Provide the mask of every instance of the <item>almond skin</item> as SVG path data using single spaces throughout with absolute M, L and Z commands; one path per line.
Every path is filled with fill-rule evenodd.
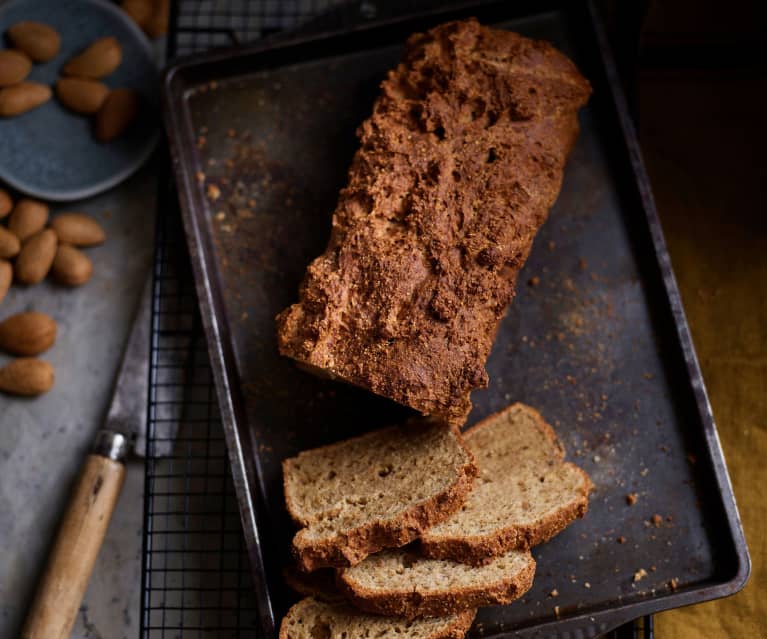
M 0 302 L 2 302 L 7 294 L 11 284 L 13 270 L 10 262 L 0 259 Z
M 0 89 L 0 117 L 11 117 L 19 115 L 38 107 L 48 101 L 51 97 L 52 93 L 50 88 L 46 85 L 34 82 L 23 82 L 13 86 Z
M 32 66 L 32 62 L 28 56 L 22 52 L 14 50 L 0 50 L 0 87 L 5 87 L 17 84 L 21 82 L 26 78 L 30 71 Z
M 35 356 L 47 350 L 54 344 L 57 333 L 57 324 L 50 316 L 39 312 L 23 312 L 9 317 L 0 323 L 0 349 L 15 355 L 28 356 Z
M 21 243 L 16 235 L 3 227 L 0 227 L 0 259 L 7 259 L 15 257 L 20 252 Z
M 77 113 L 84 114 L 92 114 L 97 112 L 102 105 L 109 91 L 108 87 L 99 81 L 80 78 L 70 77 L 68 78 L 60 78 L 56 83 L 56 93 L 59 100 L 64 106 Z
M 99 79 L 108 75 L 115 71 L 122 61 L 122 51 L 119 43 L 115 37 L 104 37 L 95 41 L 79 54 L 70 60 L 63 68 L 63 75 L 94 79 Z
M 31 358 L 20 358 L 11 362 L 0 370 L 0 391 L 21 396 L 37 396 L 50 390 L 54 383 L 54 369 L 48 362 Z
M 50 270 L 56 253 L 57 243 L 56 233 L 51 229 L 45 229 L 32 237 L 24 243 L 15 263 L 15 275 L 17 280 L 23 284 L 31 285 L 36 284 L 43 280 Z
M 9 219 L 8 224 L 8 229 L 15 234 L 18 239 L 23 242 L 43 229 L 47 222 L 49 214 L 49 208 L 45 203 L 35 200 L 24 198 L 17 202 Z
M 6 216 L 10 213 L 13 208 L 13 203 L 12 199 L 6 190 L 0 188 L 0 220 Z
M 58 32 L 48 24 L 32 21 L 22 21 L 11 26 L 7 33 L 10 40 L 14 46 L 25 53 L 33 60 L 37 62 L 47 62 L 56 56 L 60 50 L 61 38 Z
M 91 278 L 93 270 L 93 265 L 90 259 L 81 251 L 73 246 L 66 244 L 59 244 L 52 266 L 51 272 L 54 279 L 59 283 L 68 286 L 79 286 L 85 283 Z
M 170 0 L 155 0 L 154 6 L 154 10 L 145 27 L 145 31 L 150 38 L 157 38 L 163 36 L 168 32 L 170 13 Z
M 153 8 L 151 0 L 123 0 L 121 7 L 125 13 L 129 15 L 138 26 L 144 31 L 147 25 L 153 16 Z
M 138 93 L 132 89 L 120 88 L 110 92 L 96 116 L 95 130 L 96 138 L 102 142 L 108 142 L 122 135 L 138 115 L 139 107 L 139 100 Z
M 52 219 L 51 226 L 56 232 L 60 242 L 80 247 L 88 247 L 97 245 L 103 243 L 106 238 L 105 233 L 100 225 L 92 218 L 84 214 L 73 212 L 59 214 Z

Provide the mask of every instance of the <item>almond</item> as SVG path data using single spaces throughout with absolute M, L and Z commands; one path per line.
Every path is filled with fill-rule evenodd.
M 100 244 L 104 242 L 106 238 L 105 233 L 100 225 L 92 218 L 81 213 L 70 212 L 59 214 L 52 219 L 51 226 L 56 232 L 60 242 L 81 247 L 88 247 Z
M 0 349 L 15 355 L 30 356 L 37 355 L 49 349 L 55 342 L 57 331 L 56 322 L 48 315 L 38 312 L 23 312 L 9 317 L 0 323 Z
M 72 111 L 83 114 L 92 114 L 97 112 L 101 106 L 109 91 L 108 87 L 99 81 L 72 77 L 70 78 L 60 78 L 56 83 L 56 91 L 59 101 Z
M 11 211 L 13 207 L 13 202 L 10 196 L 6 190 L 0 188 L 0 219 L 1 219 L 8 215 Z
M 157 38 L 166 34 L 168 30 L 170 14 L 170 0 L 156 0 L 154 10 L 145 27 L 145 31 L 150 38 Z
M 96 136 L 99 141 L 108 142 L 120 136 L 130 125 L 138 115 L 139 103 L 138 93 L 132 89 L 121 88 L 112 90 L 106 98 L 96 117 L 95 130 Z
M 3 227 L 0 227 L 0 258 L 4 259 L 13 258 L 18 254 L 21 246 L 19 239 L 15 234 Z
M 0 259 L 0 302 L 2 302 L 6 295 L 10 287 L 12 279 L 12 267 L 10 262 Z
M 52 274 L 55 280 L 61 284 L 69 286 L 78 286 L 87 282 L 91 277 L 93 270 L 93 265 L 90 259 L 82 251 L 68 244 L 59 244 L 52 266 Z
M 29 73 L 32 66 L 32 62 L 27 55 L 19 51 L 13 50 L 0 50 L 0 86 L 9 86 L 17 84 L 23 81 Z
M 16 235 L 21 242 L 36 234 L 44 228 L 48 219 L 49 209 L 45 203 L 35 200 L 25 198 L 18 201 L 15 206 L 8 222 L 8 229 Z
M 15 263 L 15 273 L 17 281 L 28 285 L 37 284 L 45 278 L 51 267 L 56 253 L 57 239 L 55 231 L 49 229 L 45 229 L 32 237 L 24 243 Z
M 145 30 L 147 25 L 153 16 L 153 8 L 151 0 L 123 0 L 121 6 L 124 12 L 129 15 L 138 26 L 143 30 Z
M 54 369 L 48 362 L 31 358 L 20 358 L 11 362 L 0 370 L 0 391 L 21 396 L 34 396 L 42 394 L 50 390 L 54 383 Z
M 78 55 L 70 60 L 63 68 L 64 75 L 74 76 L 93 79 L 99 79 L 110 74 L 120 65 L 122 58 L 122 51 L 119 43 L 115 37 L 104 37 L 95 41 Z
M 61 38 L 58 32 L 48 24 L 32 21 L 22 21 L 11 26 L 8 30 L 8 37 L 15 47 L 26 53 L 31 59 L 37 62 L 47 62 L 56 56 L 60 50 Z
M 23 82 L 13 86 L 0 89 L 0 117 L 12 117 L 29 111 L 43 104 L 49 100 L 52 94 L 50 87 L 46 85 L 34 82 Z

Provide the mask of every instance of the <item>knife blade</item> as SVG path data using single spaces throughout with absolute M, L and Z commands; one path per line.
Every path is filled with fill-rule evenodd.
M 85 461 L 61 523 L 45 569 L 26 619 L 22 634 L 23 639 L 65 639 L 70 636 L 73 625 L 124 481 L 125 473 L 124 460 L 130 449 L 144 451 L 146 447 L 146 405 L 148 387 L 151 298 L 152 281 L 151 276 L 145 285 L 121 362 L 112 400 L 103 428 L 97 431 L 91 450 Z

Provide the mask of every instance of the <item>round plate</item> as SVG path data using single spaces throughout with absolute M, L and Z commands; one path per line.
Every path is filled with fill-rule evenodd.
M 11 25 L 24 19 L 48 23 L 60 33 L 62 40 L 61 51 L 52 61 L 34 65 L 28 80 L 54 85 L 65 63 L 97 38 L 114 35 L 120 43 L 123 53 L 122 63 L 114 73 L 101 80 L 111 88 L 128 87 L 138 90 L 142 99 L 142 109 L 139 117 L 122 137 L 107 143 L 98 142 L 93 135 L 93 116 L 76 115 L 61 105 L 55 96 L 45 104 L 20 116 L 0 119 L 0 180 L 27 194 L 49 200 L 69 201 L 88 197 L 114 186 L 134 173 L 150 155 L 159 138 L 158 115 L 159 75 L 148 40 L 130 18 L 114 5 L 100 0 L 11 0 L 0 9 L 0 32 L 4 34 Z

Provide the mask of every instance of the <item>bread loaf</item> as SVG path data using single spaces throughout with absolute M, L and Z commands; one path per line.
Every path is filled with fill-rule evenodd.
M 360 143 L 333 216 L 331 236 L 325 252 L 309 265 L 297 302 L 278 316 L 279 350 L 313 372 L 352 383 L 455 425 L 463 424 L 470 409 L 470 391 L 488 384 L 484 365 L 499 323 L 514 295 L 516 278 L 560 188 L 565 161 L 578 133 L 577 111 L 587 101 L 591 88 L 569 59 L 547 43 L 479 25 L 475 20 L 447 23 L 409 38 L 402 63 L 385 78 L 371 116 L 359 128 Z

